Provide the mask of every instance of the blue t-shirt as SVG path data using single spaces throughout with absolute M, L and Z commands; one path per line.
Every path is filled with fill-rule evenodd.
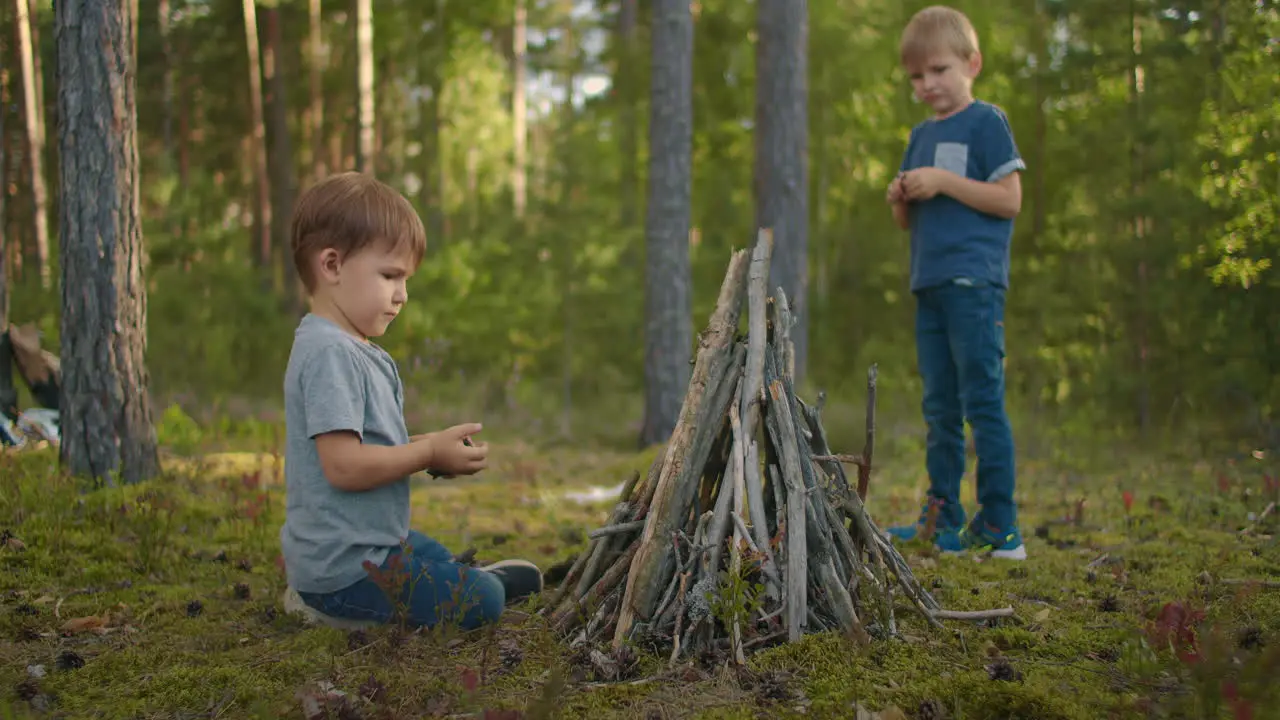
M 280 536 L 288 583 L 299 592 L 328 593 L 345 588 L 367 576 L 362 564 L 366 559 L 378 566 L 409 532 L 410 510 L 408 477 L 369 491 L 351 492 L 337 489 L 326 479 L 313 438 L 331 431 L 354 431 L 364 444 L 391 446 L 406 444 L 409 439 L 403 415 L 403 386 L 393 358 L 379 346 L 355 338 L 327 319 L 308 313 L 297 327 L 284 381 L 286 428 L 285 468 L 286 492 L 286 517 Z
M 1008 288 L 1010 246 L 1014 221 L 980 212 L 948 196 L 940 194 L 932 199 L 909 203 L 911 250 L 910 289 L 914 292 L 963 278 Z M 1008 119 L 998 107 L 982 101 L 975 101 L 961 111 L 941 120 L 932 118 L 913 127 L 901 166 L 902 172 L 930 165 L 977 181 L 994 182 L 1026 167 L 1018 151 Z

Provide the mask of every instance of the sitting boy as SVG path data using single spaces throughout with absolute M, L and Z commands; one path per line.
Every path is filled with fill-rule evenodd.
M 369 339 L 383 335 L 407 300 L 406 283 L 420 263 L 425 250 L 425 227 L 407 200 L 389 186 L 359 172 L 329 176 L 304 192 L 295 207 L 291 228 L 291 247 L 295 265 L 309 297 L 310 310 L 296 329 L 284 382 L 286 421 L 286 518 L 280 536 L 288 584 L 284 600 L 285 610 L 334 627 L 353 628 L 391 621 L 402 608 L 408 625 L 434 627 L 441 622 L 456 622 L 465 630 L 498 620 L 505 605 L 542 590 L 542 574 L 533 564 L 513 559 L 478 569 L 456 562 L 452 553 L 435 540 L 410 529 L 409 476 L 422 471 L 451 476 L 475 474 L 486 467 L 487 443 L 470 441 L 482 426 L 471 422 L 424 435 L 409 436 L 405 425 L 403 385 L 393 358 Z M 388 597 L 365 566 L 386 571 L 395 564 L 406 577 L 397 597 Z

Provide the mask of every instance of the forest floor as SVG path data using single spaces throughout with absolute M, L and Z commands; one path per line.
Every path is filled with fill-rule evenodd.
M 1256 520 L 1276 494 L 1274 459 L 1141 459 L 1117 454 L 1067 473 L 1034 459 L 1021 462 L 1019 496 L 1030 558 L 1025 563 L 937 556 L 925 546 L 904 549 L 917 575 L 948 610 L 1014 607 L 1015 617 L 977 623 L 948 621 L 944 632 L 932 631 L 907 608 L 900 611 L 900 637 L 860 649 L 839 635 L 827 634 L 749 654 L 747 667 L 693 659 L 668 669 L 665 658 L 644 655 L 619 678 L 604 678 L 546 629 L 535 599 L 509 610 L 498 628 L 470 633 L 400 633 L 394 627 L 354 633 L 305 626 L 282 611 L 283 572 L 277 562 L 283 496 L 277 460 L 270 454 L 228 452 L 167 459 L 165 477 L 142 485 L 85 492 L 57 472 L 53 450 L 0 453 L 0 717 L 301 718 L 322 705 L 334 718 L 505 717 L 673 718 L 700 717 L 985 718 L 1278 717 L 1280 657 L 1280 551 L 1277 512 Z M 503 443 L 489 471 L 472 480 L 414 484 L 412 524 L 458 551 L 475 546 L 481 561 L 520 556 L 549 567 L 575 557 L 613 505 L 604 490 L 647 468 L 655 454 Z M 918 460 L 889 453 L 873 479 L 868 507 L 881 526 L 914 518 L 924 487 Z

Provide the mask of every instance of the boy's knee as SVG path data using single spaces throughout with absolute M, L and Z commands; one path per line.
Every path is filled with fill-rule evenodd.
M 463 614 L 463 627 L 470 629 L 499 621 L 505 606 L 505 588 L 499 579 L 492 574 L 475 568 L 466 568 L 469 591 L 464 603 L 470 605 Z

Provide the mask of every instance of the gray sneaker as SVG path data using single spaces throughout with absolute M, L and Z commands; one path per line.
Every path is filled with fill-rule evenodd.
M 514 559 L 507 559 L 479 568 L 496 576 L 501 582 L 505 591 L 506 604 L 510 605 L 524 600 L 530 596 L 539 593 L 543 590 L 543 575 L 536 565 L 526 560 Z

